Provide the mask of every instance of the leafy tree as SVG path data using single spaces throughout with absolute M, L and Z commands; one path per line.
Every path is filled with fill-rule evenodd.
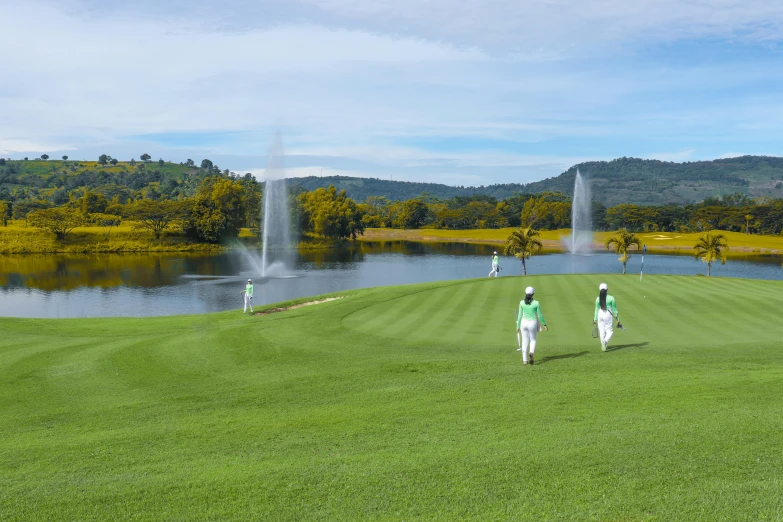
M 201 168 L 204 169 L 208 170 L 212 170 L 213 166 L 213 163 L 208 159 L 204 159 L 201 163 Z
M 171 225 L 181 220 L 185 215 L 186 209 L 185 205 L 181 202 L 165 200 L 161 201 L 154 201 L 143 199 L 135 202 L 130 205 L 127 213 L 128 217 L 137 222 L 136 228 L 150 231 L 155 239 L 159 239 L 164 231 Z
M 60 206 L 68 202 L 69 198 L 68 196 L 68 192 L 62 188 L 60 188 L 52 192 L 48 199 L 56 206 Z
M 112 165 L 116 165 L 118 164 L 118 160 L 116 158 L 112 158 L 110 161 L 110 162 Z
M 186 229 L 189 234 L 195 236 L 204 241 L 216 243 L 229 236 L 236 236 L 244 222 L 246 217 L 246 212 L 244 196 L 245 188 L 242 182 L 228 178 L 217 176 L 210 176 L 202 181 L 194 198 L 191 212 Z
M 49 159 L 49 155 L 47 154 L 43 154 L 42 153 L 41 158 L 43 161 L 47 161 Z
M 141 155 L 140 158 L 143 162 L 148 162 L 151 158 L 151 156 L 149 154 L 145 153 Z
M 751 214 L 747 214 L 744 216 L 746 223 L 746 228 L 745 232 L 747 236 L 749 234 L 749 230 L 750 220 L 754 218 L 753 217 Z
M 103 194 L 92 192 L 87 190 L 78 201 L 78 207 L 84 217 L 85 216 L 95 213 L 100 213 L 104 212 L 109 203 Z
M 129 161 L 130 166 L 135 166 L 137 162 L 136 163 L 135 158 L 131 158 L 130 163 Z
M 84 219 L 82 215 L 67 208 L 63 207 L 57 207 L 31 211 L 27 215 L 26 220 L 28 225 L 50 231 L 55 234 L 58 240 L 66 240 L 70 232 L 76 227 L 81 226 L 85 223 Z
M 606 241 L 605 245 L 608 250 L 614 247 L 615 253 L 621 256 L 617 259 L 623 263 L 623 274 L 627 274 L 627 262 L 632 256 L 628 251 L 631 246 L 636 246 L 637 250 L 641 247 L 641 241 L 639 237 L 634 234 L 629 232 L 625 229 L 620 229 L 616 235 L 611 237 Z
M 67 155 L 63 155 L 62 158 L 63 161 L 67 161 L 68 160 L 68 156 Z
M 426 221 L 429 209 L 423 201 L 416 199 L 411 199 L 403 203 L 400 211 L 395 221 L 395 225 L 401 228 L 412 229 L 420 228 Z
M 115 214 L 95 213 L 89 215 L 89 220 L 93 225 L 103 227 L 105 230 L 105 239 L 108 240 L 109 238 L 111 228 L 120 225 L 122 221 L 122 217 Z
M 338 192 L 333 185 L 326 189 L 320 188 L 312 192 L 305 192 L 299 196 L 299 201 L 302 211 L 302 219 L 306 230 L 320 237 L 335 239 L 355 239 L 364 232 L 363 214 L 354 201 L 346 196 L 345 190 Z
M 158 161 L 159 166 L 165 166 L 165 163 L 163 159 L 161 157 Z
M 539 232 L 529 227 L 520 227 L 512 232 L 507 239 L 507 243 L 504 252 L 507 255 L 513 255 L 522 261 L 523 275 L 526 275 L 526 260 L 530 258 L 535 253 L 541 250 L 543 245 L 539 239 Z
M 0 158 L 0 166 L 2 166 L 6 165 L 6 159 L 1 157 Z
M 35 199 L 23 199 L 14 202 L 13 209 L 13 219 L 25 219 L 29 213 L 35 210 L 47 209 L 51 206 L 48 201 Z
M 715 261 L 720 260 L 722 265 L 726 263 L 726 254 L 724 249 L 728 250 L 728 244 L 724 235 L 720 233 L 716 234 L 708 231 L 700 236 L 694 246 L 694 257 L 701 260 L 707 264 L 708 268 L 708 276 L 711 276 L 711 264 Z
M 98 160 L 99 164 L 104 165 L 106 165 L 107 164 L 109 160 L 109 156 L 105 154 L 101 154 L 103 155 L 100 155 Z
M 195 162 L 191 159 L 187 159 L 185 165 L 189 167 L 195 167 Z
M 7 226 L 9 210 L 10 210 L 8 203 L 4 201 L 0 201 L 0 221 L 2 221 L 2 226 Z

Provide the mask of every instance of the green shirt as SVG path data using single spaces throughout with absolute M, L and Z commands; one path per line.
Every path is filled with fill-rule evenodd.
M 523 299 L 520 303 L 517 320 L 517 328 L 519 330 L 522 319 L 534 320 L 538 319 L 543 326 L 547 326 L 541 309 L 540 304 L 537 300 L 533 300 L 530 304 L 526 304 Z
M 246 285 L 246 289 L 245 291 L 247 296 L 252 297 L 253 297 L 253 284 L 248 284 Z
M 497 265 L 498 263 L 498 255 L 493 255 L 492 262 L 493 264 Z
M 606 300 L 606 306 L 607 310 L 611 312 L 615 319 L 619 320 L 619 314 L 617 310 L 615 298 L 611 295 L 607 295 Z M 597 321 L 598 315 L 600 308 L 600 297 L 597 297 L 596 300 L 594 316 L 594 321 Z

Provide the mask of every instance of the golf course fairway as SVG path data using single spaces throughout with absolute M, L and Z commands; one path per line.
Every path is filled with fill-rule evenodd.
M 341 292 L 342 299 L 265 315 L 248 316 L 238 311 L 196 316 L 58 320 L 0 319 L 0 520 L 666 520 L 782 520 L 783 509 L 783 282 L 698 277 L 597 275 L 555 275 L 466 280 Z M 526 285 L 533 285 L 551 331 L 540 333 L 535 366 L 522 366 L 514 329 L 515 311 Z M 599 282 L 607 282 L 627 331 L 617 331 L 606 354 L 590 334 Z

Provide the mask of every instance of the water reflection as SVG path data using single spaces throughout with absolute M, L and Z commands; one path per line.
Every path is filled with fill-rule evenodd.
M 294 262 L 296 278 L 261 280 L 247 257 L 238 252 L 219 254 L 168 254 L 53 255 L 0 256 L 0 315 L 28 317 L 141 316 L 210 312 L 242 307 L 239 293 L 248 277 L 257 279 L 255 302 L 260 304 L 352 288 L 487 276 L 493 246 L 456 243 L 412 243 L 401 240 L 369 243 L 358 243 L 343 249 L 299 251 Z M 622 269 L 614 254 L 602 254 L 587 256 L 557 254 L 536 256 L 528 262 L 528 274 L 563 273 L 617 273 Z M 713 275 L 783 280 L 779 256 L 765 256 L 730 261 L 725 265 L 713 265 Z M 706 273 L 706 266 L 688 256 L 646 255 L 644 275 Z M 505 256 L 501 260 L 502 276 L 521 275 L 521 262 Z M 641 256 L 634 256 L 628 263 L 628 271 L 638 273 Z

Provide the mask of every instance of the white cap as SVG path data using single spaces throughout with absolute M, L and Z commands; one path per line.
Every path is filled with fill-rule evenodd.
M 604 290 L 608 290 L 608 288 L 607 284 L 603 283 L 602 282 L 599 286 L 599 291 Z
M 495 254 L 497 254 L 497 251 L 492 252 Z
M 248 282 L 252 282 L 252 280 L 250 279 L 248 279 Z
M 528 286 L 525 290 L 525 294 L 528 295 L 533 295 L 535 292 L 534 288 L 532 286 Z

